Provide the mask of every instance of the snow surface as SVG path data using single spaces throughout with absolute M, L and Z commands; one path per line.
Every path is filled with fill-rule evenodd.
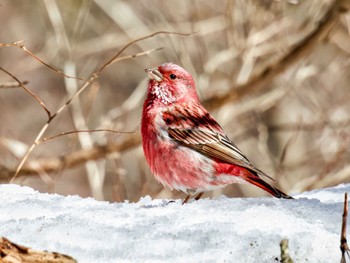
M 228 198 L 206 199 L 182 205 L 180 200 L 169 204 L 167 200 L 152 200 L 147 196 L 136 203 L 111 203 L 97 201 L 91 198 L 81 198 L 77 196 L 62 196 L 55 194 L 45 194 L 39 193 L 30 188 L 16 185 L 0 185 L 0 236 L 4 236 L 16 243 L 28 246 L 34 249 L 54 251 L 72 256 L 80 262 L 244 262 L 279 262 L 280 254 L 279 242 L 284 238 L 288 238 L 290 253 L 295 262 L 339 262 L 341 254 L 339 248 L 344 192 L 350 191 L 350 184 L 306 193 L 296 196 L 297 200 L 283 200 L 272 198 Z

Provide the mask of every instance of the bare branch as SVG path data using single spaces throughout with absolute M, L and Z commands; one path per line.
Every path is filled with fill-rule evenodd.
M 8 43 L 0 43 L 0 48 L 3 47 L 17 47 L 23 50 L 27 53 L 32 57 L 38 61 L 45 66 L 57 73 L 67 78 L 70 78 L 80 80 L 86 82 L 86 80 L 82 78 L 71 76 L 65 74 L 60 70 L 59 70 L 45 62 L 37 56 L 34 53 L 27 49 L 23 43 L 23 41 L 16 41 L 18 42 Z
M 17 83 L 19 82 L 3 82 L 5 83 L 0 83 L 0 89 L 16 88 L 18 88 L 22 86 Z M 26 81 L 20 82 L 24 85 L 26 85 L 30 82 Z
M 346 263 L 345 253 L 347 255 L 350 260 L 350 251 L 347 242 L 346 234 L 347 224 L 348 206 L 348 200 L 347 191 L 344 195 L 344 205 L 342 219 L 341 237 L 340 242 L 340 249 L 342 253 L 341 262 L 342 263 Z
M 175 35 L 186 36 L 190 36 L 194 34 L 196 32 L 186 33 L 182 33 L 170 31 L 160 31 L 144 36 L 131 41 L 127 44 L 119 51 L 109 60 L 95 73 L 98 75 L 106 68 L 108 67 L 115 62 L 115 61 L 120 55 L 123 51 L 124 51 L 130 46 L 136 43 L 153 37 L 160 34 Z
M 49 141 L 65 135 L 80 133 L 85 133 L 102 132 L 109 132 L 119 134 L 132 134 L 136 132 L 134 131 L 118 131 L 110 129 L 93 129 L 91 130 L 78 130 L 62 132 L 62 133 L 48 137 L 43 138 L 39 143 Z
M 123 60 L 135 58 L 140 56 L 147 55 L 155 51 L 158 51 L 164 49 L 163 47 L 161 47 L 152 49 L 142 52 L 141 52 L 131 55 L 120 57 L 113 60 L 110 65 L 114 64 L 115 63 Z
M 140 144 L 141 139 L 138 133 L 136 133 L 127 136 L 125 140 L 121 140 L 120 142 L 111 143 L 105 144 L 107 145 L 95 146 L 94 148 L 87 150 L 79 150 L 65 155 L 60 157 L 52 158 L 44 158 L 39 160 L 33 161 L 28 162 L 26 165 L 22 165 L 22 169 L 18 172 L 18 176 L 24 176 L 37 175 L 39 170 L 47 173 L 58 172 L 64 169 L 68 169 L 87 162 L 87 161 L 100 159 L 101 158 L 105 158 L 109 156 L 113 157 L 113 154 L 131 149 L 133 147 Z M 11 178 L 16 171 L 6 167 L 0 166 L 0 180 L 7 180 Z
M 334 26 L 343 12 L 348 11 L 346 3 L 344 0 L 335 0 L 333 4 L 322 18 L 318 22 L 314 30 L 307 36 L 298 43 L 278 61 L 267 67 L 258 74 L 250 78 L 249 81 L 244 84 L 233 87 L 227 94 L 222 94 L 211 97 L 205 103 L 209 109 L 216 109 L 227 103 L 235 101 L 246 95 L 251 93 L 264 86 L 277 76 L 283 72 L 292 65 L 311 52 L 315 46 L 319 43 L 320 40 L 324 39 Z
M 45 111 L 47 113 L 49 120 L 51 117 L 51 113 L 44 103 L 38 96 L 25 86 L 24 82 L 22 82 L 16 77 L 12 74 L 6 70 L 4 68 L 0 67 L 0 70 L 7 74 L 8 75 L 15 80 L 18 84 L 18 86 L 22 87 L 22 88 L 36 100 L 37 100 L 42 107 Z

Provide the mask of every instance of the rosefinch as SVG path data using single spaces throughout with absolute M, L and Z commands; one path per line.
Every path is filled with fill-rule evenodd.
M 148 84 L 147 97 L 143 106 L 141 129 L 142 135 L 142 144 L 146 159 L 155 178 L 168 188 L 182 191 L 188 195 L 183 203 L 187 202 L 191 196 L 196 195 L 196 201 L 200 198 L 204 192 L 233 183 L 250 183 L 259 187 L 278 198 L 293 198 L 262 180 L 259 176 L 263 175 L 271 179 L 249 161 L 226 135 L 221 127 L 200 103 L 192 76 L 186 70 L 175 64 L 167 63 L 155 68 L 145 70 L 151 79 Z

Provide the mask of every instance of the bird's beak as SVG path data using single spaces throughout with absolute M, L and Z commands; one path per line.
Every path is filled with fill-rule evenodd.
M 148 68 L 146 69 L 145 70 L 145 71 L 148 75 L 150 78 L 151 79 L 156 81 L 159 82 L 163 80 L 163 76 L 159 71 L 157 68 L 152 68 L 154 69 Z

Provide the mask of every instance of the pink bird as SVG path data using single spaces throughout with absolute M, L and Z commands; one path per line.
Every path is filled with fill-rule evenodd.
M 156 68 L 145 70 L 150 78 L 148 85 L 147 96 L 143 106 L 141 129 L 144 154 L 152 172 L 157 180 L 171 189 L 179 190 L 187 194 L 183 204 L 187 202 L 192 195 L 197 201 L 205 192 L 234 183 L 249 183 L 259 187 L 277 198 L 284 198 L 291 199 L 292 197 L 272 186 L 260 178 L 261 175 L 272 179 L 253 165 L 241 152 L 237 147 L 227 136 L 221 127 L 200 103 L 192 76 L 184 69 L 174 63 L 165 63 Z

